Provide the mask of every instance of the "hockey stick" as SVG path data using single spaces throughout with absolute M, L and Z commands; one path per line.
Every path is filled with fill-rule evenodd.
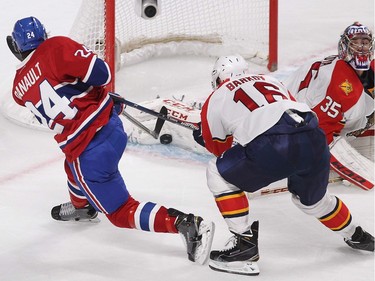
M 143 125 L 142 123 L 137 120 L 128 113 L 124 111 L 122 113 L 123 117 L 124 116 L 135 125 L 137 126 L 156 139 L 158 139 L 160 132 L 165 121 L 164 119 L 158 118 L 156 122 L 154 130 L 152 130 Z M 164 106 L 163 105 L 160 111 L 160 114 L 167 114 L 167 108 Z
M 191 130 L 198 130 L 199 128 L 197 124 L 180 120 L 172 117 L 167 114 L 165 114 L 151 110 L 133 102 L 129 101 L 124 98 L 120 96 L 115 95 L 111 93 L 108 94 L 112 97 L 114 101 L 122 103 L 126 105 L 137 109 L 151 115 L 164 120 L 178 125 Z
M 249 198 L 255 198 L 268 195 L 283 193 L 288 192 L 288 187 L 276 187 L 272 188 L 263 188 L 254 192 L 250 193 L 247 194 L 249 194 Z M 338 183 L 343 181 L 344 180 L 340 177 L 333 177 L 335 178 L 330 178 L 328 182 L 329 184 L 332 183 Z

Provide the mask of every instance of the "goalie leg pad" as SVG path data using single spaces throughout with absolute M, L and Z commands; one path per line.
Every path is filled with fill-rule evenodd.
M 336 171 L 341 177 L 359 187 L 365 190 L 371 190 L 374 186 L 374 162 L 368 159 L 362 155 L 357 151 L 349 144 L 345 138 L 340 137 L 330 146 L 331 158 L 331 165 L 332 169 Z

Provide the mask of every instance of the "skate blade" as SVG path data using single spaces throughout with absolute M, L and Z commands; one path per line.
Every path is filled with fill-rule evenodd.
M 211 248 L 215 229 L 215 223 L 211 222 L 202 221 L 199 227 L 198 235 L 202 236 L 200 244 L 197 248 L 196 251 L 194 255 L 194 261 L 202 265 L 203 265 L 207 262 Z
M 66 223 L 80 224 L 93 223 L 95 224 L 100 223 L 101 220 L 97 217 L 96 218 L 88 219 L 72 220 L 57 220 L 55 221 Z
M 225 272 L 235 274 L 246 275 L 250 276 L 259 275 L 260 272 L 259 269 L 257 262 L 244 261 L 232 262 L 222 262 L 211 260 L 210 259 L 209 266 L 210 268 L 216 271 Z
M 79 220 L 78 222 L 87 223 L 100 223 L 101 220 L 97 217 L 96 218 L 83 220 Z

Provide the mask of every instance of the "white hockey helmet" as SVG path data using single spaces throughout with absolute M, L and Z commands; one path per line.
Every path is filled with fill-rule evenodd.
M 231 56 L 222 56 L 217 59 L 214 65 L 212 72 L 212 86 L 213 90 L 216 90 L 220 83 L 226 79 L 242 75 L 248 73 L 248 64 L 242 56 L 238 55 L 233 55 Z
M 338 54 L 339 58 L 344 60 L 350 64 L 355 70 L 368 70 L 370 67 L 370 63 L 373 57 L 374 51 L 374 39 L 371 31 L 367 27 L 363 25 L 358 22 L 354 22 L 354 23 L 347 27 L 342 34 L 338 44 Z

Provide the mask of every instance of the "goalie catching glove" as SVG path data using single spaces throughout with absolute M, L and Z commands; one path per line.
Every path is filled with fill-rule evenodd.
M 347 134 L 347 136 L 351 136 L 356 137 L 360 136 L 362 134 L 374 125 L 374 111 L 371 115 L 367 116 L 367 122 L 364 128 L 357 130 L 354 131 Z

